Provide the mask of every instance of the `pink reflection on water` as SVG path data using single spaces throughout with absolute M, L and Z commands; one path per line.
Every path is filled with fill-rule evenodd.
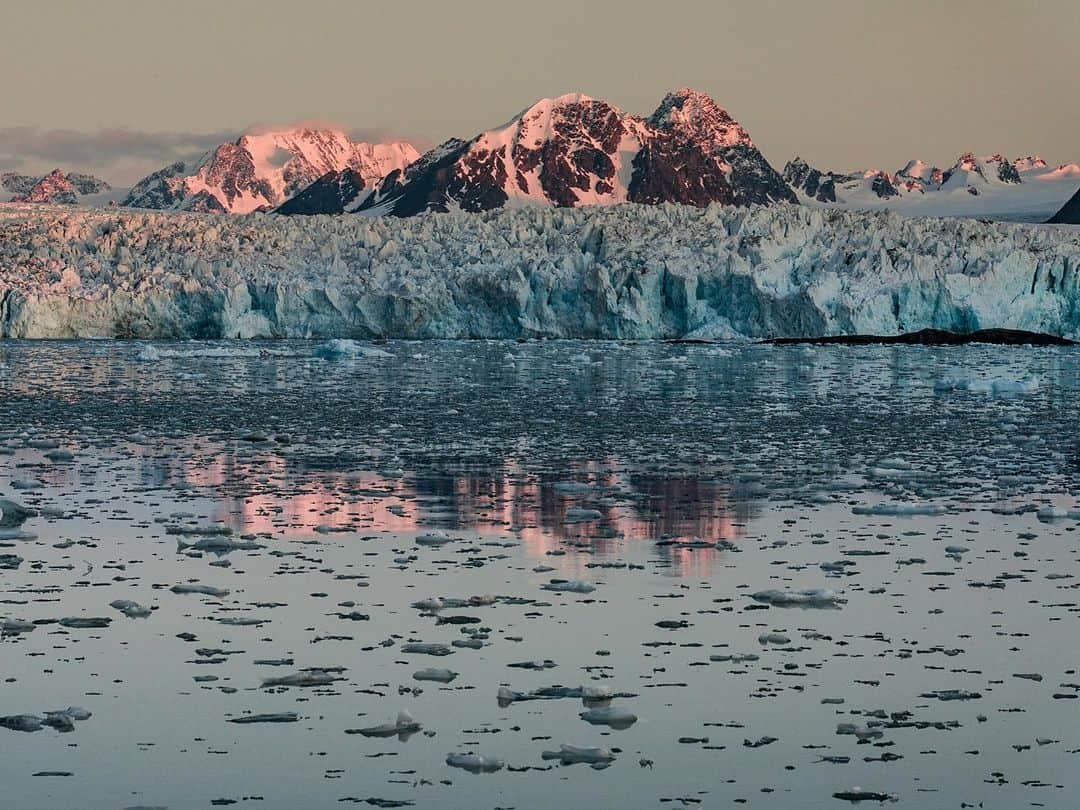
M 208 457 L 173 461 L 169 473 L 183 484 L 217 492 L 214 517 L 242 533 L 263 533 L 305 540 L 330 532 L 412 534 L 437 528 L 464 536 L 511 536 L 518 539 L 527 558 L 554 566 L 565 576 L 586 576 L 591 560 L 618 559 L 626 544 L 661 539 L 737 540 L 749 513 L 749 504 L 730 501 L 728 487 L 713 478 L 629 473 L 610 460 L 582 465 L 572 473 L 573 485 L 527 473 L 511 458 L 497 471 L 464 471 L 426 475 L 410 473 L 395 477 L 369 470 L 354 472 L 300 468 L 284 457 L 262 454 L 248 458 L 228 452 Z M 656 552 L 671 564 L 673 572 L 687 577 L 707 577 L 718 551 L 659 547 Z M 596 509 L 600 517 L 577 521 L 567 514 L 572 508 Z M 566 551 L 564 557 L 549 552 Z

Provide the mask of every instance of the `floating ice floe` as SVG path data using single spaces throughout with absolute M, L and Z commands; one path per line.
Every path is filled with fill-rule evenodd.
M 366 737 L 384 738 L 396 736 L 403 742 L 414 734 L 422 730 L 422 725 L 417 721 L 406 711 L 402 710 L 398 713 L 396 721 L 375 726 L 359 729 L 359 734 Z
M 180 594 L 193 594 L 206 595 L 221 598 L 229 594 L 230 590 L 198 583 L 180 583 L 169 588 L 173 593 Z
M 328 686 L 341 679 L 330 671 L 318 669 L 312 669 L 281 676 L 277 676 L 265 679 L 261 682 L 264 688 L 273 687 L 311 687 Z
M 263 714 L 243 715 L 229 719 L 228 722 L 236 724 L 266 724 L 289 723 L 297 722 L 299 718 L 298 714 L 294 712 L 284 712 L 282 713 L 269 713 Z
M 418 534 L 414 541 L 419 545 L 426 546 L 433 546 L 438 547 L 453 542 L 453 538 L 445 532 L 436 531 Z
M 37 627 L 34 623 L 25 620 L 10 618 L 0 619 L 0 632 L 4 635 L 16 635 L 33 631 Z
M 348 339 L 332 339 L 316 347 L 312 353 L 314 357 L 330 360 L 335 360 L 357 358 L 389 358 L 394 356 L 390 353 L 372 346 Z
M 935 391 L 961 391 L 988 394 L 992 395 L 1033 393 L 1040 388 L 1040 379 L 1035 376 L 1031 376 L 1021 379 L 1012 379 L 1000 377 L 990 378 L 956 377 L 945 377 L 937 379 L 934 384 Z
M 503 760 L 497 758 L 483 756 L 473 753 L 452 753 L 447 756 L 445 761 L 448 766 L 465 770 L 473 774 L 486 773 L 491 773 L 501 770 L 504 766 Z
M 540 587 L 544 590 L 559 592 L 580 593 L 584 594 L 592 592 L 596 590 L 596 586 L 591 583 L 579 580 L 568 580 L 554 579 Z
M 111 601 L 110 606 L 119 611 L 129 618 L 141 618 L 151 616 L 151 609 L 131 600 L 121 599 Z
M 27 714 L 4 716 L 0 716 L 0 727 L 15 731 L 28 732 L 34 732 L 46 727 L 50 727 L 62 732 L 69 732 L 74 730 L 76 722 L 80 722 L 90 718 L 93 713 L 81 707 L 72 706 L 61 710 L 48 711 L 42 716 Z
M 542 751 L 542 759 L 547 760 L 557 760 L 564 765 L 570 765 L 584 763 L 598 769 L 607 767 L 615 760 L 615 756 L 610 749 L 599 747 L 584 747 L 563 743 L 557 751 Z
M 448 645 L 440 643 L 414 642 L 403 644 L 400 650 L 404 653 L 419 654 L 435 656 L 444 656 L 452 654 L 453 650 Z
M 421 681 L 426 681 L 442 683 L 449 683 L 456 679 L 459 673 L 453 671 L 445 668 L 426 668 L 414 672 L 412 676 L 414 680 Z
M 602 512 L 596 509 L 580 507 L 569 507 L 564 514 L 564 521 L 567 523 L 574 523 L 589 522 L 601 519 L 603 515 Z
M 420 600 L 411 604 L 412 608 L 428 612 L 436 612 L 444 608 L 444 603 L 443 599 L 436 597 L 432 597 L 426 599 Z
M 942 515 L 946 511 L 944 507 L 938 504 L 914 503 L 880 503 L 872 505 L 857 505 L 852 508 L 852 513 L 860 515 L 893 516 L 909 516 L 926 515 L 931 516 Z
M 224 555 L 234 551 L 247 550 L 258 550 L 265 549 L 265 546 L 251 541 L 234 540 L 230 537 L 222 535 L 203 537 L 192 543 L 186 543 L 181 540 L 177 539 L 177 552 L 193 551 L 208 552 L 219 555 Z
M 64 617 L 59 620 L 58 624 L 63 627 L 73 629 L 95 629 L 108 627 L 111 623 L 112 619 L 108 617 Z
M 11 499 L 0 497 L 0 528 L 5 528 L 18 527 L 28 519 L 36 514 L 35 510 L 28 508 L 17 502 Z
M 816 588 L 800 590 L 780 590 L 774 589 L 756 592 L 750 596 L 753 600 L 780 607 L 809 607 L 820 608 L 839 607 L 844 601 L 838 592 L 826 588 Z
M 609 706 L 600 706 L 579 713 L 579 717 L 586 722 L 595 725 L 603 725 L 620 730 L 627 729 L 636 723 L 638 719 L 634 713 L 621 707 Z
M 833 795 L 834 798 L 847 801 L 854 803 L 869 801 L 881 803 L 888 802 L 896 803 L 900 799 L 896 794 L 892 794 L 875 791 L 864 790 L 859 787 L 854 787 L 848 790 L 835 792 Z
M 1048 522 L 1065 519 L 1075 519 L 1080 520 L 1080 509 L 1069 510 L 1058 506 L 1044 506 L 1039 509 L 1036 515 L 1039 520 L 1044 522 Z
M 586 706 L 595 705 L 604 705 L 616 698 L 632 698 L 637 696 L 630 693 L 614 693 L 606 687 L 594 686 L 567 687 L 562 686 L 541 687 L 529 692 L 519 692 L 506 687 L 499 687 L 497 694 L 497 700 L 500 706 L 507 707 L 510 703 L 537 700 L 574 699 L 581 699 Z

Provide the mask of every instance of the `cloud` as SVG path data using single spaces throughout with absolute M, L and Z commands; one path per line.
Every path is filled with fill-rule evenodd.
M 196 159 L 214 146 L 236 137 L 235 133 L 146 132 L 128 129 L 108 129 L 90 133 L 67 129 L 44 129 L 36 127 L 0 127 L 0 169 L 38 173 L 58 168 L 93 172 L 112 182 L 133 182 L 148 171 L 176 161 Z

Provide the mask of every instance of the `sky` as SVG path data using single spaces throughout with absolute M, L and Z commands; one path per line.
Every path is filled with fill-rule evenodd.
M 914 156 L 947 167 L 963 152 L 1041 155 L 1052 163 L 1080 160 L 1080 1 L 1008 2 L 1004 0 L 757 0 L 750 2 L 564 0 L 427 2 L 347 0 L 93 0 L 6 0 L 0 66 L 0 170 L 44 171 L 55 167 L 91 171 L 120 186 L 177 159 L 190 159 L 251 127 L 310 121 L 331 123 L 369 138 L 406 138 L 426 147 L 452 136 L 468 137 L 505 122 L 536 100 L 577 90 L 630 111 L 647 116 L 667 91 L 686 85 L 707 92 L 745 126 L 771 163 L 780 167 L 795 154 L 825 169 L 898 168 Z

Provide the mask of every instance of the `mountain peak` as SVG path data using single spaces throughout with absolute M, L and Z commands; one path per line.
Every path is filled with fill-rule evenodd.
M 745 129 L 722 107 L 708 94 L 684 87 L 667 94 L 649 120 L 649 125 L 662 129 L 680 131 L 691 139 L 717 147 L 741 145 L 753 147 L 753 143 Z

